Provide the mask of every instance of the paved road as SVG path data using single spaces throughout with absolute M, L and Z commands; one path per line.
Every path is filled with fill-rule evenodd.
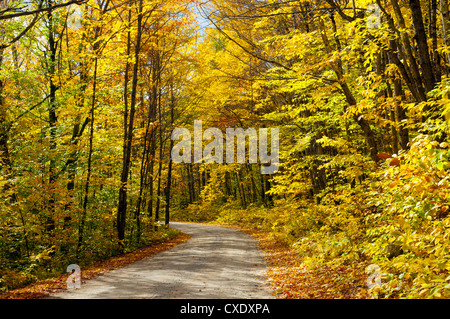
M 168 299 L 185 298 L 189 299 L 208 298 L 214 299 L 229 298 L 274 298 L 270 290 L 265 284 L 264 272 L 266 268 L 262 254 L 253 238 L 246 234 L 234 229 L 223 227 L 207 225 L 182 223 L 171 223 L 171 227 L 179 229 L 191 236 L 189 240 L 155 256 L 149 257 L 122 268 L 114 270 L 96 278 L 89 280 L 79 289 L 74 288 L 57 294 L 53 294 L 50 298 L 155 298 Z

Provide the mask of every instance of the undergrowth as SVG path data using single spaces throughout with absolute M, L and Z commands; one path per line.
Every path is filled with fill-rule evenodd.
M 449 180 L 446 168 L 450 167 L 448 146 L 419 135 L 414 142 L 410 153 L 404 154 L 399 165 L 390 165 L 389 159 L 354 186 L 337 188 L 324 193 L 319 204 L 311 199 L 279 198 L 271 208 L 254 205 L 242 209 L 237 201 L 229 201 L 224 204 L 203 203 L 189 206 L 184 213 L 192 221 L 207 221 L 251 227 L 264 232 L 276 240 L 295 250 L 303 266 L 310 270 L 323 267 L 331 269 L 358 269 L 358 277 L 373 263 L 381 269 L 381 287 L 372 289 L 371 293 L 378 298 L 450 298 L 450 253 Z M 176 218 L 183 219 L 184 215 L 180 213 Z M 369 279 L 370 274 L 366 272 L 365 277 Z
M 66 273 L 66 269 L 69 264 L 78 264 L 82 267 L 92 265 L 98 262 L 102 262 L 111 258 L 134 252 L 142 248 L 153 246 L 171 239 L 180 234 L 180 231 L 170 228 L 161 227 L 158 231 L 147 232 L 143 234 L 139 242 L 128 245 L 121 253 L 117 248 L 106 251 L 104 247 L 92 247 L 92 249 L 86 249 L 82 257 L 78 259 L 62 256 L 61 252 L 57 251 L 54 246 L 45 250 L 39 254 L 31 256 L 23 265 L 21 268 L 11 269 L 3 269 L 0 273 L 0 292 L 4 292 L 23 287 L 38 281 L 59 276 Z

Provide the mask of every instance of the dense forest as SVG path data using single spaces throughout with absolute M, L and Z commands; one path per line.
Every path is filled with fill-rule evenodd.
M 6 290 L 63 272 L 69 263 L 87 264 L 140 247 L 172 235 L 167 225 L 172 220 L 237 224 L 256 227 L 297 251 L 306 266 L 348 267 L 362 272 L 373 263 L 381 269 L 383 284 L 377 293 L 384 298 L 450 298 L 450 251 L 449 182 L 450 156 L 448 138 L 450 111 L 450 21 L 448 0 L 207 0 L 2 0 L 0 10 L 0 288 Z M 194 121 L 202 120 L 203 130 L 216 127 L 223 132 L 228 128 L 279 128 L 279 169 L 273 174 L 262 174 L 261 164 L 250 161 L 229 161 L 176 163 L 170 153 L 178 141 L 170 135 L 177 126 L 194 131 Z M 199 142 L 208 145 L 208 137 Z

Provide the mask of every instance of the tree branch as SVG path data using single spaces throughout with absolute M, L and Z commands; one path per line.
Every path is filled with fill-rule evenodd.
M 86 0 L 72 0 L 65 3 L 53 5 L 48 7 L 42 8 L 39 5 L 38 9 L 30 11 L 26 11 L 10 14 L 4 15 L 0 15 L 0 20 L 5 20 L 14 18 L 18 17 L 31 15 L 49 11 L 74 4 L 76 4 L 80 5 L 86 2 Z
M 16 42 L 24 35 L 36 24 L 39 19 L 39 15 L 35 15 L 35 16 L 33 19 L 25 29 L 18 35 L 8 43 L 2 44 L 0 46 L 0 50 L 6 49 L 6 48 L 10 46 Z

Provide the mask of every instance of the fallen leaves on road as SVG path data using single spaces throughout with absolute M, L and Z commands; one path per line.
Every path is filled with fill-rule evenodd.
M 96 277 L 114 269 L 120 268 L 149 256 L 155 255 L 160 252 L 171 248 L 189 239 L 189 235 L 182 233 L 174 237 L 167 240 L 148 247 L 143 247 L 132 252 L 113 257 L 106 260 L 97 262 L 91 265 L 85 267 L 81 267 L 81 274 L 82 284 L 88 280 Z M 54 293 L 62 291 L 66 289 L 66 281 L 69 274 L 64 274 L 60 276 L 39 281 L 21 288 L 16 289 L 6 292 L 0 293 L 0 299 L 33 299 L 47 296 L 51 293 Z
M 324 266 L 313 269 L 309 269 L 301 263 L 300 255 L 296 251 L 277 241 L 263 232 L 248 228 L 239 228 L 258 240 L 259 245 L 265 253 L 265 259 L 269 268 L 267 274 L 269 285 L 275 292 L 278 298 L 295 299 L 311 298 L 318 299 L 345 299 L 370 298 L 366 285 L 367 274 L 365 274 L 365 268 L 359 265 L 354 266 L 346 265 L 334 267 Z

